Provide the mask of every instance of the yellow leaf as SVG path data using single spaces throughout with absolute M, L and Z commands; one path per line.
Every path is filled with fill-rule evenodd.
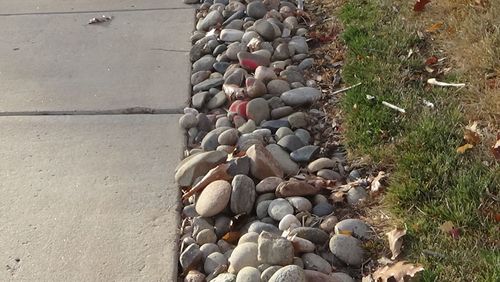
M 439 228 L 441 230 L 446 233 L 448 233 L 453 230 L 454 226 L 454 225 L 451 221 L 447 221 L 443 223 Z
M 348 230 L 339 230 L 339 234 L 351 236 L 352 235 L 352 231 Z
M 425 30 L 430 33 L 431 33 L 435 32 L 440 29 L 443 25 L 445 23 L 441 22 L 438 22 L 432 25 L 428 28 Z
M 458 147 L 456 151 L 461 154 L 464 154 L 466 150 L 467 151 L 469 149 L 473 148 L 474 146 L 470 144 L 465 144 L 465 145 Z

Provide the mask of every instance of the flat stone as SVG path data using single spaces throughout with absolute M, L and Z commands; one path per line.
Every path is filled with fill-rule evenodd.
M 292 243 L 285 238 L 278 236 L 278 235 L 263 231 L 258 238 L 258 251 L 257 258 L 260 263 L 272 265 L 280 265 L 284 266 L 292 263 L 293 261 L 294 251 Z
M 277 187 L 283 180 L 282 178 L 276 177 L 269 177 L 265 178 L 256 185 L 256 189 L 257 193 L 266 193 L 270 192 L 274 193 Z
M 300 227 L 301 225 L 300 221 L 292 214 L 286 214 L 280 221 L 278 227 L 280 230 L 284 231 L 290 228 L 291 229 L 293 229 L 297 227 Z
M 290 181 L 285 181 L 281 183 L 278 186 L 276 190 L 276 195 L 280 197 L 304 196 L 309 196 L 318 194 L 321 189 L 302 181 L 288 180 Z
M 242 39 L 244 32 L 240 30 L 232 29 L 228 29 L 226 28 L 222 30 L 220 34 L 220 40 L 228 42 L 240 41 Z
M 289 237 L 289 239 L 292 243 L 294 247 L 295 253 L 299 254 L 300 253 L 307 253 L 312 252 L 316 249 L 316 245 L 310 241 L 301 237 L 293 236 L 294 237 Z
M 267 13 L 267 9 L 265 5 L 260 1 L 253 1 L 248 4 L 246 10 L 246 14 L 250 17 L 257 19 L 263 18 L 266 14 Z
M 252 179 L 245 175 L 236 175 L 232 181 L 232 189 L 230 203 L 230 207 L 232 212 L 236 214 L 250 214 L 252 210 L 254 203 L 256 195 L 255 185 Z
M 289 124 L 287 120 L 270 120 L 262 123 L 261 126 L 262 128 L 266 128 L 270 130 L 271 130 L 272 133 L 275 133 L 279 128 L 284 127 L 289 127 Z
M 272 201 L 273 200 L 264 200 L 260 202 L 259 201 L 256 207 L 256 212 L 257 218 L 261 219 L 267 217 L 268 215 L 268 210 L 269 206 Z
M 304 144 L 301 140 L 300 138 L 295 135 L 287 135 L 285 136 L 279 140 L 277 144 L 283 148 L 290 152 L 292 152 L 301 148 L 305 145 Z
M 313 214 L 314 214 L 321 217 L 324 216 L 331 214 L 334 210 L 333 206 L 331 204 L 327 203 L 320 203 L 316 205 L 315 205 L 313 209 Z
M 231 128 L 221 133 L 218 138 L 218 143 L 222 145 L 234 145 L 238 142 L 239 134 L 238 130 L 233 128 Z
M 209 13 L 208 13 L 206 17 L 199 21 L 197 25 L 197 29 L 203 31 L 207 31 L 212 27 L 218 24 L 223 24 L 221 23 L 225 20 L 224 19 L 222 15 L 219 11 L 215 10 L 214 10 Z
M 282 106 L 284 107 L 279 107 L 272 110 L 271 113 L 271 118 L 274 119 L 279 119 L 286 116 L 290 115 L 294 111 L 292 107 L 288 106 Z
M 246 152 L 247 155 L 250 159 L 250 169 L 253 176 L 258 179 L 261 180 L 268 177 L 274 176 L 278 177 L 283 178 L 283 172 L 278 163 L 269 152 L 266 148 L 259 144 L 255 144 L 249 148 Z
M 336 162 L 334 160 L 327 158 L 320 158 L 310 163 L 307 167 L 307 168 L 310 172 L 314 172 L 318 171 L 322 169 L 328 168 L 332 168 L 336 166 Z
M 193 73 L 191 76 L 191 83 L 193 86 L 200 83 L 201 82 L 209 78 L 209 77 L 212 72 L 210 71 L 200 71 Z
M 304 263 L 305 269 L 317 271 L 327 274 L 329 274 L 333 271 L 331 266 L 326 260 L 319 256 L 313 253 L 307 253 L 301 256 Z
M 287 199 L 297 212 L 307 211 L 311 211 L 312 209 L 312 204 L 307 198 L 301 197 L 288 197 L 285 199 Z
M 291 153 L 290 154 L 291 159 L 296 162 L 300 162 L 304 163 L 312 161 L 318 154 L 320 150 L 320 146 L 311 145 L 307 145 L 296 150 Z
M 205 55 L 192 64 L 192 72 L 194 73 L 200 71 L 209 71 L 213 69 L 213 65 L 216 61 L 215 57 L 214 57 L 211 55 Z
M 296 175 L 298 172 L 300 168 L 298 164 L 291 160 L 290 155 L 278 145 L 274 144 L 270 144 L 266 146 L 266 149 L 270 152 L 273 157 L 279 164 L 285 175 Z
M 218 252 L 214 252 L 207 256 L 204 262 L 204 267 L 205 273 L 211 274 L 216 268 L 222 265 L 228 265 L 228 261 L 227 259 L 222 253 Z
M 367 193 L 365 188 L 363 187 L 354 187 L 350 189 L 347 194 L 347 200 L 350 205 L 356 205 L 364 201 L 365 201 L 368 196 L 368 193 Z
M 220 91 L 215 96 L 210 99 L 206 105 L 207 108 L 210 109 L 215 109 L 221 107 L 226 103 L 227 99 L 225 93 L 226 92 Z
M 361 241 L 351 236 L 347 235 L 340 234 L 336 234 L 331 238 L 329 243 L 329 247 L 332 253 L 338 258 L 347 264 L 353 266 L 358 266 L 362 264 L 364 260 L 364 251 L 361 244 Z
M 194 86 L 193 87 L 193 91 L 194 93 L 202 91 L 206 91 L 212 88 L 215 88 L 221 86 L 224 82 L 223 78 L 219 78 L 213 78 L 205 80 L 201 82 Z
M 268 213 L 274 220 L 279 221 L 285 216 L 289 214 L 293 214 L 293 208 L 288 201 L 282 198 L 278 198 L 278 199 L 273 200 L 270 204 L 268 208 Z
M 305 105 L 310 104 L 321 97 L 321 92 L 317 89 L 309 87 L 301 87 L 299 88 L 292 89 L 281 94 L 280 98 L 283 100 L 286 105 L 294 107 L 295 106 L 301 106 Z
M 303 128 L 307 127 L 308 123 L 308 117 L 306 113 L 302 112 L 296 112 L 287 117 L 290 124 L 291 128 Z
M 275 37 L 276 36 L 273 25 L 269 22 L 265 20 L 261 20 L 256 22 L 255 21 L 254 27 L 255 31 L 260 35 L 266 40 L 268 41 L 272 41 Z
M 321 177 L 328 180 L 338 180 L 338 181 L 342 180 L 342 176 L 337 172 L 333 170 L 329 169 L 322 169 L 317 172 L 317 176 Z
M 321 229 L 309 227 L 299 227 L 294 229 L 290 232 L 289 236 L 293 236 L 295 235 L 310 241 L 316 244 L 321 245 L 325 244 L 328 240 L 329 239 L 329 235 Z
M 255 221 L 249 226 L 248 231 L 249 232 L 255 232 L 260 234 L 261 232 L 266 231 L 272 233 L 279 234 L 281 233 L 279 229 L 275 226 L 271 224 L 267 223 L 264 223 L 259 221 Z

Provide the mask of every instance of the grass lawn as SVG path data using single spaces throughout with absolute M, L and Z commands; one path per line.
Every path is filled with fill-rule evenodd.
M 493 58 L 487 57 L 500 53 L 494 45 L 475 46 L 490 54 L 477 62 L 470 62 L 477 67 L 452 69 L 444 73 L 429 73 L 424 62 L 432 55 L 443 56 L 425 32 L 417 33 L 425 23 L 412 11 L 413 3 L 406 1 L 368 0 L 347 0 L 340 10 L 339 17 L 344 27 L 342 38 L 347 50 L 342 76 L 345 82 L 350 86 L 362 81 L 362 85 L 347 92 L 342 101 L 345 122 L 346 144 L 352 157 L 370 155 L 374 165 L 385 168 L 391 172 L 390 182 L 383 200 L 384 208 L 391 212 L 396 221 L 408 227 L 408 234 L 405 240 L 403 257 L 407 260 L 422 263 L 426 269 L 422 276 L 424 281 L 500 281 L 500 224 L 496 218 L 500 212 L 499 196 L 500 176 L 499 164 L 489 152 L 490 140 L 484 137 L 481 144 L 462 154 L 457 153 L 456 149 L 463 144 L 464 129 L 471 116 L 498 130 L 496 105 L 500 100 L 497 90 L 485 93 L 480 86 L 489 78 L 481 75 L 476 82 L 472 82 L 473 75 L 493 70 L 499 65 L 500 57 Z M 462 89 L 431 86 L 425 83 L 430 76 L 446 82 L 466 82 L 468 86 Z M 460 233 L 454 238 L 439 228 L 445 221 L 451 221 Z M 406 110 L 405 115 L 380 104 L 382 100 L 396 105 Z M 470 101 L 481 93 L 485 94 L 473 106 Z M 457 64 L 458 56 L 450 58 L 450 65 Z M 496 44 L 497 37 L 487 39 L 492 44 Z M 375 96 L 377 101 L 367 99 L 366 95 Z M 480 66 L 488 63 L 483 72 Z M 493 25 L 497 33 L 500 25 Z M 427 102 L 433 103 L 434 108 L 428 106 Z M 448 66 L 436 67 L 443 69 Z

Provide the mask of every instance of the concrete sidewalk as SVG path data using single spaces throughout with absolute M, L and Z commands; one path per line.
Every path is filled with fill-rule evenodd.
M 173 180 L 173 169 L 180 159 L 184 143 L 183 135 L 177 125 L 178 115 L 189 97 L 189 38 L 194 19 L 194 8 L 181 4 L 180 0 L 150 0 L 138 1 L 124 0 L 90 1 L 62 0 L 0 1 L 0 132 L 0 264 L 0 281 L 175 281 L 177 267 L 178 190 Z M 88 25 L 89 19 L 103 15 L 114 16 L 110 24 Z

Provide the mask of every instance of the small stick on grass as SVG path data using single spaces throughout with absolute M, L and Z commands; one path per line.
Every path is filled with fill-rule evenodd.
M 334 95 L 345 92 L 353 88 L 357 87 L 363 83 L 357 83 L 357 84 L 341 89 L 333 92 L 332 95 Z
M 464 87 L 467 85 L 464 83 L 449 83 L 437 81 L 435 78 L 429 78 L 427 81 L 428 84 L 445 87 Z

